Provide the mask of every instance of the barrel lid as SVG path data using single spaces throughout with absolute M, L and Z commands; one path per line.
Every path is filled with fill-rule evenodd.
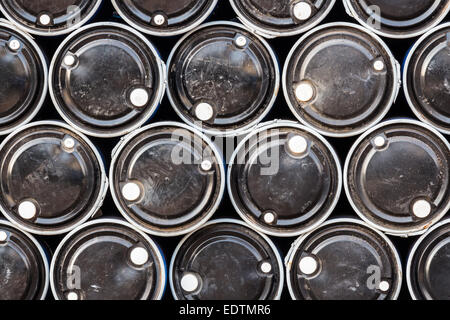
M 299 300 L 375 300 L 396 299 L 400 293 L 402 278 L 402 268 L 398 254 L 390 240 L 380 232 L 370 228 L 359 220 L 343 218 L 330 220 L 317 229 L 301 237 L 294 243 L 287 260 L 288 286 L 292 298 Z
M 0 219 L 0 275 L 1 283 L 0 300 L 35 300 L 44 299 L 48 290 L 49 270 L 47 258 L 40 244 L 29 234 L 19 230 L 10 223 Z
M 318 134 L 305 127 L 289 121 L 278 121 L 272 124 L 263 126 L 241 142 L 231 158 L 228 173 L 228 190 L 234 206 L 243 219 L 259 231 L 276 236 L 291 236 L 306 232 L 320 225 L 329 215 L 336 205 L 340 194 L 342 181 L 341 170 L 338 157 L 328 142 Z
M 234 220 L 223 219 L 209 222 L 205 226 L 184 238 L 177 247 L 171 261 L 170 270 L 170 283 L 174 298 L 184 300 L 270 300 L 279 299 L 282 290 L 284 278 L 284 269 L 279 255 L 270 239 L 248 228 L 244 223 Z
M 0 0 L 0 8 L 3 14 L 13 23 L 30 33 L 42 36 L 54 36 L 68 33 L 78 28 L 82 25 L 89 21 L 96 12 L 103 0 L 43 0 L 35 1 L 23 0 L 19 1 L 15 0 Z
M 84 133 L 99 137 L 111 137 L 123 135 L 139 127 L 153 115 L 161 100 L 164 93 L 164 67 L 153 45 L 142 35 L 128 26 L 116 23 L 95 23 L 82 28 L 71 34 L 59 47 L 52 61 L 50 68 L 50 91 L 52 99 L 60 115 L 70 124 Z
M 2 98 L 0 102 L 0 134 L 5 134 L 9 133 L 19 126 L 28 123 L 37 113 L 44 102 L 47 91 L 47 83 L 48 79 L 47 64 L 42 51 L 31 37 L 9 24 L 10 23 L 0 22 L 0 67 L 2 71 L 0 74 L 0 95 Z
M 434 226 L 416 242 L 410 255 L 407 267 L 407 277 L 408 287 L 411 295 L 414 299 L 427 300 L 448 300 L 450 297 L 450 279 L 447 272 L 450 268 L 450 218 L 439 223 Z
M 173 122 L 163 122 L 147 126 L 127 136 L 114 151 L 110 174 L 112 182 L 111 187 L 113 198 L 120 211 L 129 222 L 146 232 L 162 236 L 173 236 L 191 232 L 210 218 L 216 210 L 221 200 L 225 187 L 225 174 L 222 157 L 212 142 L 198 131 L 192 129 L 186 125 Z
M 400 73 L 398 65 L 389 49 L 383 41 L 374 34 L 355 24 L 343 23 L 331 23 L 323 25 L 312 30 L 301 38 L 292 49 L 285 64 L 283 76 L 283 87 L 286 100 L 290 108 L 298 120 L 327 136 L 342 137 L 357 135 L 363 132 L 380 121 L 387 114 L 397 95 L 400 85 Z
M 268 0 L 264 1 L 246 0 L 231 0 L 230 2 L 233 8 L 243 23 L 260 34 L 267 37 L 290 36 L 305 32 L 320 23 L 328 15 L 335 3 L 335 0 L 314 1 L 304 0 Z
M 450 93 L 448 79 L 450 79 L 450 23 L 446 23 L 435 28 L 422 37 L 415 45 L 408 55 L 404 70 L 404 90 L 410 105 L 415 114 L 422 120 L 434 126 L 444 133 L 450 134 L 450 111 L 448 107 L 450 99 Z
M 0 147 L 0 167 L 1 181 L 0 208 L 2 212 L 9 220 L 23 229 L 32 233 L 43 234 L 58 234 L 66 232 L 90 218 L 97 211 L 100 206 L 107 188 L 106 176 L 101 158 L 93 145 L 82 135 L 74 131 L 68 126 L 58 122 L 47 121 L 33 123 L 19 129 L 5 139 Z
M 170 54 L 168 65 L 168 88 L 167 92 L 171 103 L 178 115 L 187 123 L 193 125 L 199 129 L 213 135 L 235 135 L 256 125 L 270 110 L 275 101 L 279 86 L 279 75 L 278 64 L 273 51 L 265 40 L 248 31 L 241 24 L 220 21 L 203 25 L 181 39 Z
M 147 300 L 160 299 L 163 293 L 166 279 L 166 274 L 164 261 L 160 251 L 154 241 L 143 233 L 136 230 L 129 224 L 118 219 L 99 219 L 87 223 L 75 229 L 64 238 L 56 250 L 51 266 L 51 286 L 54 297 L 58 300 Z
M 218 1 L 216 0 L 173 0 L 169 1 L 163 0 L 150 1 L 142 0 L 112 0 L 114 7 L 125 21 L 142 32 L 157 36 L 171 36 L 181 34 L 194 28 L 206 20 L 214 9 Z
M 411 235 L 422 233 L 433 224 L 443 217 L 450 207 L 449 167 L 450 155 L 450 146 L 443 136 L 426 124 L 411 120 L 392 120 L 381 124 L 370 130 L 359 138 L 354 145 L 348 155 L 344 170 L 344 184 L 349 201 L 360 217 L 373 226 L 394 235 Z
M 350 14 L 361 24 L 375 32 L 383 36 L 394 38 L 410 38 L 420 35 L 440 23 L 445 17 L 450 10 L 450 0 L 398 0 L 394 1 L 390 0 L 344 0 L 344 4 L 347 8 Z

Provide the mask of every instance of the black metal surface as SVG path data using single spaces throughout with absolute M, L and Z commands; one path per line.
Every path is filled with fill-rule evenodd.
M 0 300 L 29 300 L 40 299 L 47 288 L 48 274 L 48 264 L 46 267 L 42 249 L 37 246 L 29 236 L 5 221 L 0 220 L 0 231 L 7 234 L 7 242 L 0 242 L 0 283 L 1 289 L 0 296 Z
M 93 14 L 98 4 L 98 0 L 60 0 L 56 1 L 52 0 L 1 0 L 0 4 L 2 5 L 3 9 L 14 22 L 28 29 L 32 32 L 45 33 L 51 34 L 65 32 L 69 28 L 73 26 L 78 26 Z M 46 25 L 41 24 L 39 19 L 41 15 L 48 15 L 50 18 L 50 23 Z
M 441 300 L 450 300 L 450 295 L 448 289 L 450 285 L 450 279 L 448 276 L 448 271 L 450 267 L 450 220 L 447 220 L 427 233 L 420 241 L 411 259 L 408 268 L 410 283 L 410 288 L 416 299 Z
M 211 119 L 201 122 L 204 129 L 223 133 L 227 131 L 238 130 L 247 127 L 266 114 L 272 105 L 273 97 L 278 91 L 279 86 L 278 67 L 273 56 L 260 38 L 238 25 L 217 24 L 203 28 L 191 34 L 181 42 L 178 48 L 174 49 L 173 55 L 168 67 L 168 90 L 172 98 L 174 108 L 190 123 L 200 122 L 195 115 L 195 108 L 202 103 L 207 103 L 212 106 L 214 115 Z M 239 37 L 245 37 L 246 43 L 242 48 L 236 42 Z
M 193 27 L 208 17 L 208 14 L 216 4 L 216 0 L 173 0 L 169 1 L 165 0 L 115 0 L 115 7 L 123 18 L 144 32 L 157 35 L 168 35 L 179 34 Z M 164 19 L 163 23 L 158 24 L 154 18 L 160 14 Z
M 280 65 L 284 64 L 287 55 L 299 37 L 288 37 L 269 40 L 270 45 L 276 50 Z M 283 95 L 279 94 L 273 108 L 264 120 L 277 119 L 285 119 L 296 120 L 285 103 Z M 415 39 L 403 40 L 384 39 L 389 46 L 398 61 L 402 61 Z M 391 109 L 386 118 L 399 117 L 414 117 L 406 101 L 403 92 L 400 92 L 399 98 Z M 221 0 L 213 14 L 208 21 L 221 20 L 236 21 L 236 17 L 227 0 Z M 155 37 L 148 38 L 155 43 L 164 61 L 166 61 L 173 47 L 180 37 L 162 39 Z M 151 122 L 180 119 L 171 107 L 168 99 L 164 98 L 161 106 Z M 93 142 L 99 147 L 104 156 L 105 164 L 109 168 L 111 149 L 118 143 L 119 138 L 105 139 L 92 138 Z M 330 143 L 335 147 L 341 161 L 345 160 L 346 155 L 356 138 L 329 138 Z M 341 1 L 337 1 L 336 5 L 323 23 L 340 21 L 353 22 L 355 20 L 347 16 Z M 56 49 L 63 39 L 62 37 L 53 38 L 35 37 L 48 57 L 52 57 Z M 391 237 L 400 254 L 403 264 L 405 264 L 411 246 L 416 237 L 405 239 L 397 237 Z M 235 212 L 228 196 L 226 194 L 214 218 L 228 217 L 239 218 Z M 101 11 L 96 15 L 94 21 L 122 21 L 115 15 L 111 4 L 106 0 Z M 356 217 L 343 192 L 331 217 L 337 217 L 350 214 Z M 169 257 L 182 237 L 166 238 L 153 237 L 160 245 L 166 256 Z M 39 113 L 36 119 L 61 119 L 48 98 L 47 102 Z M 120 216 L 109 193 L 101 210 L 109 215 Z M 273 239 L 283 256 L 287 253 L 294 238 L 285 239 L 273 237 Z M 54 250 L 62 237 L 57 235 L 56 237 L 37 237 L 42 241 L 47 242 Z M 407 289 L 404 284 L 399 298 L 405 300 L 411 299 Z M 172 296 L 168 290 L 163 299 L 172 300 Z M 285 289 L 282 298 L 290 299 L 289 295 Z M 47 299 L 52 299 L 50 294 Z M 446 21 L 450 21 L 447 16 Z
M 358 25 L 351 26 L 345 25 L 328 25 L 320 30 L 310 35 L 296 46 L 286 68 L 284 88 L 297 117 L 302 121 L 307 123 L 326 135 L 353 135 L 362 131 L 380 120 L 391 106 L 398 91 L 399 80 L 400 75 L 388 49 L 380 41 L 364 31 L 358 29 Z M 314 97 L 308 101 L 299 101 L 295 94 L 297 86 L 307 82 L 314 88 Z M 377 62 L 382 62 L 384 66 L 380 71 L 373 66 Z
M 115 155 L 115 161 L 112 173 L 110 177 L 112 190 L 123 213 L 145 230 L 151 233 L 156 233 L 164 235 L 185 233 L 202 222 L 214 212 L 221 200 L 224 188 L 224 180 L 222 164 L 222 159 L 216 155 L 208 142 L 195 132 L 173 124 L 147 128 L 122 145 Z M 135 183 L 140 186 L 142 195 L 135 201 L 128 201 L 122 195 L 121 189 L 129 182 Z M 202 166 L 203 161 L 209 161 L 211 168 L 204 170 Z
M 42 54 L 35 46 L 31 39 L 18 30 L 3 23 L 0 27 L 0 84 L 0 128 L 0 132 L 9 132 L 25 122 L 34 114 L 41 105 L 47 90 L 46 77 L 45 73 L 47 68 L 45 58 Z M 20 47 L 16 50 L 10 46 L 12 41 L 19 41 Z
M 360 213 L 367 219 L 379 227 L 394 233 L 412 234 L 427 228 L 446 213 L 450 199 L 450 183 L 449 179 L 450 159 L 450 150 L 448 144 L 433 132 L 415 123 L 400 122 L 385 124 L 362 138 L 356 146 L 354 151 L 347 160 L 348 171 L 346 176 L 349 196 Z M 422 199 L 431 204 L 431 213 L 426 217 L 419 217 L 413 213 L 414 203 Z M 376 137 L 383 137 L 386 143 L 382 146 L 376 145 Z
M 450 84 L 447 82 L 450 77 L 450 71 L 449 62 L 450 50 L 449 45 L 450 25 L 446 24 L 427 36 L 413 51 L 406 70 L 405 89 L 410 99 L 410 105 L 421 118 L 430 123 L 444 132 L 450 133 L 450 112 L 448 108 L 450 100 Z
M 101 195 L 103 187 L 101 163 L 90 146 L 85 139 L 69 129 L 53 124 L 42 124 L 29 127 L 10 137 L 6 144 L 0 150 L 0 165 L 1 183 L 0 206 L 2 211 L 7 214 L 9 219 L 34 233 L 55 233 L 63 231 L 87 219 L 89 214 L 93 214 Z M 20 216 L 18 212 L 19 205 L 26 201 L 31 201 L 36 206 L 37 212 L 34 218 L 27 220 Z M 72 150 L 65 149 L 63 141 L 68 138 L 72 139 L 76 142 Z
M 299 233 L 314 227 L 329 215 L 336 202 L 342 184 L 341 170 L 333 151 L 317 136 L 307 129 L 297 128 L 294 124 L 271 124 L 269 129 L 262 129 L 246 140 L 238 150 L 231 167 L 229 189 L 238 211 L 263 232 L 274 233 L 278 235 Z M 300 154 L 296 154 L 289 150 L 288 141 L 295 137 L 301 137 L 305 139 L 308 145 L 306 152 Z M 266 214 L 274 214 L 274 222 L 267 223 L 264 218 Z M 278 160 L 270 163 L 266 160 L 270 158 Z
M 65 300 L 70 292 L 75 292 L 81 300 L 152 300 L 160 293 L 162 284 L 162 265 L 157 257 L 158 253 L 153 245 L 141 234 L 131 227 L 110 221 L 100 221 L 95 224 L 85 226 L 67 238 L 60 247 L 55 259 L 51 277 L 53 282 L 53 289 L 59 300 Z M 131 251 L 136 247 L 143 248 L 148 252 L 149 258 L 145 264 L 140 266 L 134 265 L 130 258 Z
M 386 241 L 378 233 L 363 225 L 357 224 L 353 221 L 330 221 L 330 223 L 322 226 L 306 236 L 302 241 L 292 257 L 290 280 L 294 297 L 300 300 L 379 300 L 395 298 L 402 273 L 401 267 L 398 263 L 395 252 Z M 302 273 L 299 264 L 304 257 L 314 257 L 319 265 L 319 271 L 310 275 Z M 391 288 L 386 292 L 382 291 L 376 286 L 382 281 L 387 281 Z M 379 278 L 372 283 L 368 274 L 373 274 Z
M 151 116 L 159 104 L 162 92 L 162 82 L 161 65 L 159 59 L 145 40 L 120 25 L 100 25 L 92 26 L 75 35 L 61 46 L 57 55 L 53 59 L 50 75 L 51 87 L 55 102 L 60 108 L 60 112 L 78 128 L 88 134 L 107 137 L 122 135 L 130 131 L 144 122 Z M 131 98 L 132 92 L 139 89 L 146 90 L 149 100 L 142 106 L 133 105 Z M 72 67 L 65 64 L 65 58 L 68 54 L 75 58 L 75 63 Z
M 174 267 L 171 275 L 175 293 L 178 299 L 189 300 L 257 300 L 274 299 L 277 295 L 282 280 L 280 267 L 275 253 L 267 241 L 251 229 L 245 226 L 228 222 L 219 222 L 204 227 L 191 234 L 181 246 L 173 262 Z M 186 273 L 196 273 L 200 278 L 200 289 L 191 293 L 185 292 L 180 284 L 182 276 Z M 263 262 L 269 262 L 273 270 L 266 274 L 262 273 L 259 269 Z
M 351 5 L 355 10 L 359 19 L 376 28 L 381 32 L 394 37 L 399 37 L 410 36 L 419 33 L 440 21 L 448 10 L 450 4 L 450 0 L 398 0 L 394 1 L 390 0 L 350 0 Z

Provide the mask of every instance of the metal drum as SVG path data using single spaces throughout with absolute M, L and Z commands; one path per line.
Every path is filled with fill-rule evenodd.
M 283 78 L 283 87 L 285 98 L 292 112 L 299 121 L 315 129 L 324 135 L 335 137 L 346 137 L 360 134 L 383 119 L 394 102 L 400 89 L 400 67 L 386 44 L 375 34 L 355 24 L 343 23 L 329 23 L 312 30 L 302 37 L 294 46 L 289 54 L 284 67 Z
M 450 112 L 449 108 L 450 98 L 450 57 L 449 52 L 450 40 L 450 22 L 439 26 L 433 29 L 418 40 L 408 55 L 405 62 L 403 78 L 405 95 L 412 110 L 419 119 L 434 126 L 443 133 L 450 134 Z
M 156 36 L 175 36 L 190 31 L 205 21 L 215 8 L 218 0 L 111 0 L 114 7 L 123 19 L 129 24 L 138 30 L 142 32 Z
M 111 192 L 118 209 L 127 220 L 142 231 L 160 236 L 175 236 L 191 232 L 206 222 L 214 214 L 222 199 L 225 187 L 225 171 L 221 154 L 210 140 L 198 131 L 184 124 L 172 122 L 160 122 L 145 127 L 125 137 L 114 149 L 110 172 L 111 184 Z
M 10 223 L 0 219 L 0 277 L 1 281 L 0 300 L 44 300 L 48 291 L 49 281 L 49 273 L 48 258 L 42 245 L 31 235 L 18 229 Z
M 404 119 L 387 121 L 366 132 L 358 139 L 349 152 L 344 169 L 344 183 L 346 194 L 352 206 L 359 216 L 372 226 L 393 235 L 404 236 L 420 234 L 442 218 L 450 208 L 450 184 L 449 180 L 450 152 L 450 146 L 446 139 L 434 129 L 428 125 L 416 121 Z
M 329 13 L 335 4 L 335 0 L 314 1 L 294 0 L 268 0 L 264 1 L 246 0 L 230 0 L 231 5 L 241 21 L 251 30 L 267 38 L 296 35 L 307 31 L 320 23 Z
M 291 249 L 286 258 L 287 278 L 288 286 L 292 299 L 299 300 L 392 300 L 397 299 L 401 288 L 402 278 L 402 268 L 399 256 L 392 242 L 382 233 L 371 228 L 359 220 L 347 218 L 331 219 L 317 229 L 297 239 L 293 244 Z
M 29 124 L 15 131 L 4 140 L 0 146 L 0 171 L 1 177 L 0 209 L 6 218 L 18 227 L 31 233 L 46 235 L 52 235 L 65 233 L 91 218 L 98 211 L 102 204 L 108 187 L 108 183 L 102 159 L 95 146 L 83 135 L 62 122 L 50 121 L 43 121 Z
M 69 33 L 77 29 L 87 22 L 95 15 L 103 0 L 19 0 L 0 0 L 0 9 L 5 17 L 20 28 L 32 34 L 43 36 L 56 36 Z
M 149 120 L 155 112 L 164 96 L 165 66 L 156 50 L 147 38 L 130 27 L 122 24 L 102 22 L 88 25 L 78 30 L 65 39 L 56 52 L 50 67 L 49 84 L 51 97 L 61 117 L 73 127 L 86 134 L 98 137 L 109 138 L 124 135 L 138 128 Z
M 260 127 L 244 139 L 239 145 L 232 156 L 228 170 L 228 189 L 231 200 L 236 210 L 242 218 L 254 228 L 261 232 L 276 236 L 294 236 L 314 229 L 327 219 L 335 207 L 340 195 L 342 183 L 342 178 L 340 162 L 335 152 L 329 143 L 322 137 L 311 129 L 290 121 L 274 121 Z
M 252 230 L 240 221 L 228 219 L 213 220 L 183 239 L 176 249 L 172 257 L 169 274 L 172 293 L 175 299 L 180 300 L 272 300 L 280 298 L 284 281 L 284 270 L 280 255 L 271 240 L 267 237 Z
M 408 260 L 406 275 L 409 291 L 413 299 L 418 300 L 450 300 L 450 279 L 448 276 L 448 271 L 450 267 L 450 220 L 448 219 L 435 225 L 415 243 Z
M 177 44 L 171 53 L 168 63 L 168 83 L 167 94 L 174 109 L 183 121 L 208 134 L 222 136 L 232 136 L 242 134 L 260 122 L 270 110 L 274 103 L 279 89 L 279 74 L 278 63 L 273 51 L 265 40 L 249 31 L 239 24 L 230 22 L 216 22 L 203 25 L 182 38 Z
M 153 240 L 124 221 L 117 219 L 99 219 L 87 223 L 75 229 L 64 238 L 59 245 L 52 260 L 50 274 L 50 282 L 53 295 L 56 300 L 160 300 L 164 292 L 166 277 L 165 263 L 162 253 Z
M 367 28 L 383 36 L 393 38 L 411 38 L 421 35 L 441 22 L 450 10 L 450 0 L 353 0 L 343 0 L 348 13 L 360 23 Z
M 31 121 L 39 111 L 44 102 L 48 89 L 48 76 L 47 63 L 44 54 L 38 45 L 29 35 L 7 22 L 0 22 L 0 84 L 0 135 L 7 134 L 19 127 Z

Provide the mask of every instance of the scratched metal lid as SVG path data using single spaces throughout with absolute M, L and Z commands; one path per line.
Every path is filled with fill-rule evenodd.
M 432 125 L 444 133 L 450 134 L 450 112 L 449 108 L 450 96 L 450 53 L 450 23 L 446 23 L 435 28 L 422 37 L 414 46 L 407 58 L 404 68 L 404 91 L 410 106 L 418 118 Z
M 0 22 L 0 82 L 2 85 L 0 87 L 0 134 L 5 134 L 9 133 L 21 125 L 28 123 L 39 111 L 45 99 L 48 86 L 47 82 L 48 78 L 47 64 L 42 51 L 34 40 L 25 33 L 5 22 Z
M 251 0 L 230 0 L 231 5 L 241 21 L 251 29 L 260 34 L 267 37 L 292 36 L 305 32 L 320 23 L 329 13 L 335 4 L 335 0 L 310 1 L 308 0 L 267 0 L 263 1 Z
M 243 222 L 229 219 L 209 221 L 205 226 L 184 238 L 177 247 L 171 260 L 169 276 L 172 293 L 175 299 L 180 300 L 270 300 L 279 299 L 282 291 L 284 279 L 284 270 L 280 256 L 271 240 L 267 237 L 247 227 Z
M 83 133 L 99 137 L 113 137 L 123 135 L 139 127 L 150 119 L 159 105 L 164 93 L 165 68 L 156 50 L 150 42 L 142 35 L 128 26 L 116 23 L 103 22 L 89 25 L 78 30 L 65 39 L 56 52 L 50 67 L 50 93 L 53 101 L 60 115 L 70 124 Z
M 317 229 L 301 237 L 294 242 L 286 260 L 288 286 L 291 297 L 295 300 L 392 300 L 397 299 L 401 288 L 402 278 L 402 268 L 399 256 L 393 244 L 384 234 L 371 228 L 358 219 L 339 218 L 330 220 Z
M 199 132 L 183 124 L 172 122 L 160 122 L 143 128 L 129 135 L 114 149 L 110 172 L 112 196 L 119 210 L 128 221 L 143 231 L 160 236 L 174 236 L 191 232 L 203 224 L 214 214 L 222 198 L 225 187 L 225 172 L 221 154 L 210 140 Z
M 124 0 L 111 0 L 114 7 L 123 19 L 129 24 L 140 31 L 149 34 L 157 36 L 172 36 L 184 33 L 191 30 L 205 21 L 215 8 L 218 0 Z
M 416 242 L 409 256 L 407 267 L 407 280 L 409 291 L 413 299 L 418 300 L 450 300 L 450 278 L 447 273 L 450 268 L 450 220 L 448 219 L 439 223 L 434 226 Z
M 324 135 L 336 137 L 345 137 L 360 134 L 383 119 L 396 99 L 400 86 L 400 67 L 386 44 L 376 35 L 355 24 L 343 23 L 330 23 L 315 28 L 302 37 L 293 47 L 284 66 L 283 81 L 283 89 L 286 100 L 291 110 L 299 121 L 315 129 Z
M 341 190 L 342 181 L 341 168 L 338 157 L 332 147 L 323 137 L 311 130 L 294 122 L 288 121 L 276 121 L 262 127 L 245 138 L 239 145 L 231 158 L 228 170 L 228 191 L 233 204 L 236 210 L 244 220 L 257 230 L 275 236 L 292 236 L 309 231 L 320 225 L 330 215 L 337 203 Z
M 56 300 L 158 300 L 163 296 L 166 280 L 166 274 L 164 258 L 159 248 L 153 240 L 124 221 L 117 219 L 99 219 L 87 223 L 77 228 L 67 235 L 59 245 L 52 260 L 50 272 L 50 282 L 53 295 Z
M 450 208 L 450 184 L 449 180 L 450 152 L 450 146 L 445 138 L 430 126 L 417 121 L 404 119 L 387 121 L 375 127 L 364 134 L 358 139 L 349 152 L 344 169 L 344 184 L 347 196 L 352 206 L 361 218 L 374 227 L 391 234 L 407 236 L 423 233 L 428 228 L 442 218 Z
M 279 87 L 279 76 L 278 63 L 273 51 L 266 41 L 245 29 L 241 24 L 220 21 L 203 25 L 181 39 L 171 53 L 168 63 L 168 84 L 167 93 L 173 107 L 179 116 L 187 123 L 209 134 L 216 135 L 236 135 L 256 125 L 270 110 L 276 98 Z
M 93 144 L 84 136 L 62 123 L 53 121 L 43 121 L 29 124 L 15 131 L 4 140 L 0 146 L 0 170 L 1 178 L 0 209 L 7 219 L 22 229 L 32 233 L 50 235 L 67 232 L 88 219 L 97 212 L 101 205 L 107 189 L 107 181 L 102 160 Z
M 49 280 L 49 270 L 47 258 L 41 245 L 29 234 L 19 230 L 10 223 L 0 219 L 0 277 L 1 281 L 0 300 L 41 300 L 45 299 L 47 293 Z
M 0 9 L 6 18 L 21 28 L 30 33 L 42 36 L 54 36 L 68 33 L 78 28 L 90 20 L 100 6 L 102 0 L 18 0 L 0 0 Z
M 450 0 L 348 0 L 344 0 L 344 4 L 350 16 L 354 17 L 359 23 L 373 31 L 383 36 L 393 38 L 409 38 L 421 35 L 441 22 L 450 10 Z

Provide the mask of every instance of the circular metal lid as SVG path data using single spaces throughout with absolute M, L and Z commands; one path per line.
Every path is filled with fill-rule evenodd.
M 38 0 L 0 0 L 0 10 L 9 20 L 28 32 L 38 35 L 45 36 L 54 36 L 68 33 L 78 28 L 85 23 L 94 15 L 101 4 L 102 0 Z
M 161 299 L 164 291 L 166 279 L 165 263 L 162 255 L 154 241 L 128 224 L 118 219 L 99 219 L 87 223 L 74 230 L 65 237 L 58 247 L 52 260 L 50 273 L 51 289 L 56 300 L 154 300 Z
M 449 176 L 450 146 L 443 136 L 429 126 L 414 120 L 393 120 L 380 124 L 360 137 L 349 152 L 344 169 L 344 184 L 349 201 L 360 217 L 373 226 L 387 232 L 397 235 L 410 235 L 424 232 L 428 228 L 443 217 L 450 207 L 450 188 Z
M 142 35 L 128 26 L 115 23 L 95 23 L 82 28 L 71 34 L 59 47 L 52 61 L 50 68 L 50 91 L 52 99 L 59 113 L 66 121 L 79 130 L 87 134 L 100 137 L 110 137 L 123 135 L 139 127 L 153 115 L 161 100 L 164 93 L 164 66 L 152 44 Z
M 327 222 L 319 228 L 301 237 L 294 243 L 286 261 L 288 286 L 292 298 L 298 300 L 373 300 L 396 299 L 400 293 L 402 278 L 402 269 L 400 259 L 394 246 L 389 239 L 380 232 L 370 228 L 360 221 L 355 219 L 334 219 Z
M 0 87 L 0 134 L 5 134 L 9 133 L 21 125 L 28 123 L 37 113 L 44 102 L 47 91 L 47 83 L 48 79 L 47 64 L 42 51 L 31 37 L 17 29 L 8 23 L 0 22 L 0 83 L 3 83 Z
M 269 125 L 264 126 L 244 139 L 240 144 L 231 158 L 228 173 L 228 191 L 234 206 L 243 219 L 259 231 L 277 236 L 291 236 L 306 232 L 320 225 L 329 215 L 337 203 L 340 194 L 342 181 L 341 170 L 338 157 L 327 141 L 318 134 L 307 128 L 290 121 L 277 121 Z
M 410 293 L 414 300 L 450 300 L 450 278 L 447 271 L 450 270 L 450 220 L 447 219 L 434 226 L 416 242 L 408 260 L 407 271 L 407 280 Z
M 290 108 L 298 120 L 327 136 L 344 137 L 359 134 L 377 123 L 387 114 L 397 95 L 400 87 L 400 73 L 399 66 L 386 44 L 374 34 L 355 24 L 341 23 L 331 23 L 319 27 L 309 32 L 298 41 L 291 51 L 285 64 L 283 76 L 283 87 L 286 100 Z
M 187 123 L 193 125 L 199 129 L 213 135 L 235 135 L 257 124 L 270 110 L 276 98 L 279 87 L 279 75 L 278 64 L 273 51 L 266 41 L 246 30 L 242 25 L 229 22 L 214 22 L 202 26 L 184 37 L 175 47 L 170 56 L 168 64 L 168 88 L 167 92 L 172 105 L 181 118 Z
M 361 24 L 375 32 L 383 36 L 394 38 L 408 38 L 417 36 L 422 34 L 436 25 L 444 19 L 450 9 L 450 0 L 349 0 L 344 0 L 344 4 L 348 10 L 349 14 L 355 18 Z
M 450 77 L 450 22 L 437 27 L 425 35 L 418 41 L 410 52 L 407 58 L 404 69 L 404 88 L 405 94 L 410 105 L 415 114 L 422 120 L 436 127 L 444 133 L 450 134 L 450 112 L 449 108 L 450 94 L 450 85 L 449 81 Z
M 194 28 L 206 20 L 214 9 L 218 1 L 216 0 L 118 0 L 112 0 L 113 5 L 123 19 L 131 25 L 142 32 L 157 36 L 171 36 L 181 34 Z
M 174 298 L 182 300 L 268 300 L 280 299 L 284 278 L 284 271 L 280 256 L 269 238 L 250 229 L 241 221 L 224 219 L 209 222 L 205 226 L 184 238 L 175 251 L 170 266 L 170 284 Z
M 225 174 L 222 157 L 210 140 L 199 132 L 185 125 L 171 122 L 162 122 L 142 128 L 126 137 L 114 150 L 110 173 L 112 183 L 111 190 L 115 202 L 120 211 L 129 222 L 146 232 L 162 236 L 173 236 L 187 233 L 192 231 L 208 220 L 213 214 L 221 201 L 225 186 Z
M 321 22 L 328 15 L 335 3 L 335 0 L 312 1 L 308 0 L 267 0 L 263 1 L 253 0 L 229 0 L 232 6 L 238 16 L 249 28 L 266 37 L 291 36 L 307 31 Z
M 107 188 L 107 181 L 102 160 L 95 148 L 84 136 L 74 131 L 68 126 L 58 122 L 48 122 L 32 123 L 19 129 L 6 138 L 0 146 L 0 173 L 1 177 L 0 210 L 10 221 L 27 231 L 39 234 L 58 234 L 66 232 L 90 218 L 100 207 Z
M 16 228 L 8 222 L 0 219 L 0 281 L 1 285 L 0 300 L 41 300 L 45 298 L 48 290 L 49 274 L 49 269 L 47 259 L 42 247 L 32 236 Z

